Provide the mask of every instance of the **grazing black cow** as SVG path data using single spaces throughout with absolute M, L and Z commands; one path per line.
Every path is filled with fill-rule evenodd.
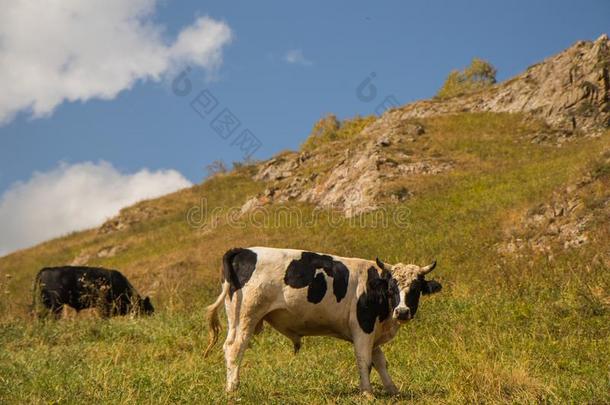
M 34 309 L 37 310 L 43 307 L 50 311 L 56 319 L 60 317 L 64 305 L 68 305 L 78 311 L 88 308 L 98 308 L 103 317 L 114 315 L 125 315 L 131 312 L 142 313 L 149 315 L 153 313 L 154 309 L 148 297 L 142 299 L 135 289 L 123 274 L 116 270 L 110 270 L 101 268 L 74 266 L 42 268 L 37 275 L 34 284 Z
M 387 391 L 393 394 L 398 392 L 387 371 L 386 362 L 381 346 L 393 339 L 400 326 L 414 317 L 418 308 L 420 296 L 435 293 L 441 290 L 441 284 L 424 277 L 435 268 L 435 262 L 425 267 L 400 263 L 393 265 L 356 258 L 347 258 L 301 250 L 255 247 L 230 249 L 224 256 L 222 292 L 215 302 L 207 308 L 210 334 L 210 342 L 205 352 L 206 356 L 217 340 L 220 327 L 217 311 L 224 301 L 229 330 L 224 345 L 227 374 L 226 391 L 232 392 L 238 387 L 240 363 L 251 336 L 261 330 L 265 321 L 293 342 L 295 353 L 300 349 L 302 337 L 320 335 L 333 336 L 353 343 L 360 375 L 360 389 L 371 395 L 370 370 L 375 366 Z

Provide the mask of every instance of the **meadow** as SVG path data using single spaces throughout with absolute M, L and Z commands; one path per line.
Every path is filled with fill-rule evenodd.
M 268 246 L 301 248 L 340 255 L 424 264 L 436 258 L 438 265 L 433 274 L 444 286 L 442 293 L 423 298 L 415 320 L 405 325 L 385 350 L 390 372 L 402 395 L 387 397 L 376 374 L 372 372 L 377 403 L 610 403 L 610 218 L 595 216 L 590 223 L 588 243 L 570 250 L 555 246 L 553 257 L 529 250 L 510 256 L 501 255 L 497 248 L 507 237 L 507 229 L 532 208 L 594 169 L 603 193 L 610 187 L 610 169 L 595 162 L 603 151 L 610 149 L 610 134 L 574 140 L 561 146 L 532 143 L 526 135 L 536 129 L 521 117 L 504 114 L 461 114 L 425 120 L 430 147 L 459 162 L 456 169 L 407 184 L 417 192 L 405 202 L 386 205 L 384 213 L 408 212 L 406 226 L 389 221 L 386 226 L 371 226 L 375 213 L 364 214 L 358 227 L 348 221 L 330 221 L 331 213 L 316 211 L 316 221 L 306 225 L 285 219 L 262 226 L 247 222 L 240 226 L 221 220 L 212 227 L 187 221 L 187 212 L 203 203 L 226 213 L 265 187 L 250 179 L 256 167 L 246 164 L 229 173 L 216 175 L 198 186 L 136 205 L 154 208 L 159 214 L 118 232 L 101 233 L 96 230 L 76 232 L 0 259 L 0 403 L 226 403 L 224 362 L 220 343 L 206 360 L 202 355 L 208 339 L 203 309 L 220 293 L 220 258 L 227 249 L 237 246 Z M 300 354 L 292 355 L 292 343 L 267 326 L 246 352 L 239 394 L 232 400 L 242 403 L 362 403 L 353 351 L 349 344 L 331 338 L 305 337 Z M 105 320 L 90 314 L 56 321 L 32 319 L 30 312 L 32 278 L 41 267 L 68 263 L 84 252 L 92 254 L 88 264 L 121 269 L 139 290 L 152 296 L 157 313 L 149 318 L 124 317 Z M 312 218 L 315 207 L 292 202 L 286 206 Z M 121 252 L 109 258 L 93 254 L 108 246 L 122 246 Z M 339 148 L 358 140 L 351 137 L 331 141 Z M 286 207 L 268 207 L 270 213 Z

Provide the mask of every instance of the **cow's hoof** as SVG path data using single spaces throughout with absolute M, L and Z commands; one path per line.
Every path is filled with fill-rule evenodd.
M 396 386 L 392 385 L 393 386 L 386 387 L 386 390 L 388 394 L 394 396 L 400 394 L 400 392 Z
M 362 390 L 361 394 L 363 398 L 370 401 L 375 399 L 375 397 L 372 392 L 373 391 L 367 390 L 363 391 Z
M 233 394 L 229 394 L 227 398 L 227 405 L 233 405 L 237 403 L 241 402 L 241 398 L 235 393 L 231 393 Z

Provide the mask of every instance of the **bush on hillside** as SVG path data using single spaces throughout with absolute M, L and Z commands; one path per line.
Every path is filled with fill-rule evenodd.
M 453 70 L 448 76 L 443 85 L 436 95 L 436 98 L 444 99 L 475 92 L 491 86 L 496 83 L 496 71 L 495 67 L 485 60 L 474 58 L 469 66 L 461 71 Z
M 375 116 L 364 116 L 366 117 L 357 116 L 351 119 L 339 121 L 334 114 L 327 114 L 315 123 L 309 136 L 301 148 L 304 150 L 311 150 L 325 143 L 350 138 L 358 135 L 366 126 L 375 121 Z
M 207 165 L 206 166 L 207 178 L 212 177 L 217 174 L 224 173 L 228 171 L 226 164 L 221 160 L 216 160 L 211 163 Z

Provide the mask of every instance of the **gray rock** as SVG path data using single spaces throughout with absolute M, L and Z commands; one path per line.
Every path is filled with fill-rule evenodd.
M 606 35 L 602 35 L 595 41 L 580 41 L 564 51 L 528 68 L 524 73 L 480 93 L 461 96 L 445 100 L 426 100 L 413 103 L 394 113 L 401 119 L 414 119 L 436 115 L 464 112 L 496 112 L 525 113 L 545 121 L 554 129 L 572 132 L 594 133 L 601 128 L 610 127 L 610 41 Z M 548 137 L 566 138 L 564 133 L 541 134 L 531 142 L 541 143 Z

